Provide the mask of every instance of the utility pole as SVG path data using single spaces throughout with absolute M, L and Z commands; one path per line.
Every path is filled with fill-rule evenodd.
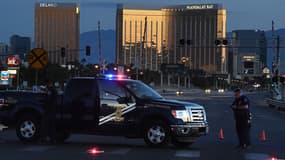
M 97 53 L 99 53 L 98 58 L 99 56 L 99 64 L 101 72 L 102 73 L 104 74 L 104 69 L 106 68 L 102 68 L 103 66 L 102 59 L 101 44 L 101 35 L 100 31 L 101 33 L 100 28 L 100 21 L 98 21 L 98 48 L 99 52 Z
M 278 74 L 276 75 L 277 77 L 277 84 L 278 90 L 280 88 L 279 84 L 280 86 L 280 79 L 281 73 L 280 75 L 281 71 L 280 68 L 281 70 L 280 63 L 280 37 L 278 34 L 277 38 L 277 42 L 276 49 L 277 47 L 276 52 L 277 50 L 276 54 L 277 52 L 277 58 L 276 56 L 277 60 L 277 70 Z
M 145 17 L 144 30 L 143 35 L 141 43 L 141 55 L 139 56 L 140 58 L 139 60 L 137 55 L 137 60 L 138 58 L 137 63 L 136 74 L 136 78 L 138 81 L 138 73 L 139 75 L 138 71 L 138 67 L 141 66 L 142 62 L 141 64 L 142 56 L 144 55 L 145 43 L 145 39 L 147 31 L 147 16 Z

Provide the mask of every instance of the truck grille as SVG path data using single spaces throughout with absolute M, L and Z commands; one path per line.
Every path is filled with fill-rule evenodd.
M 201 122 L 205 121 L 205 114 L 204 109 L 200 108 L 192 108 L 189 110 L 191 118 L 193 122 Z

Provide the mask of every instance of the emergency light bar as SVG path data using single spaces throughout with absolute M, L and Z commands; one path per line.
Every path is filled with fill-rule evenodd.
M 127 79 L 129 78 L 125 75 L 119 74 L 118 75 L 114 74 L 103 74 L 105 75 L 100 75 L 99 77 L 110 80 L 118 80 Z

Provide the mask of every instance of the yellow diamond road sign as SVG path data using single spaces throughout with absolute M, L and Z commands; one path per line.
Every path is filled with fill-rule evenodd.
M 31 50 L 28 56 L 28 61 L 31 67 L 35 69 L 40 69 L 44 67 L 48 64 L 48 56 L 46 52 L 47 51 L 45 51 L 41 48 L 35 48 Z

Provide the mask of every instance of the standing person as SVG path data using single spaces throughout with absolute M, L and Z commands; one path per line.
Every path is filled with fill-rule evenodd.
M 45 112 L 43 115 L 41 123 L 41 142 L 44 143 L 48 142 L 53 143 L 57 142 L 56 141 L 56 105 L 57 92 L 53 85 L 52 81 L 49 81 L 49 79 L 46 83 L 46 91 L 47 97 L 46 101 L 44 105 L 45 105 L 44 110 L 45 108 Z
M 240 148 L 246 149 L 247 148 L 251 145 L 250 138 L 251 117 L 251 114 L 249 109 L 250 107 L 250 103 L 248 97 L 244 95 L 243 94 L 239 88 L 238 88 L 234 90 L 234 93 L 235 99 L 231 107 L 233 110 L 235 118 L 236 124 L 236 129 L 239 141 L 239 143 L 237 147 Z

